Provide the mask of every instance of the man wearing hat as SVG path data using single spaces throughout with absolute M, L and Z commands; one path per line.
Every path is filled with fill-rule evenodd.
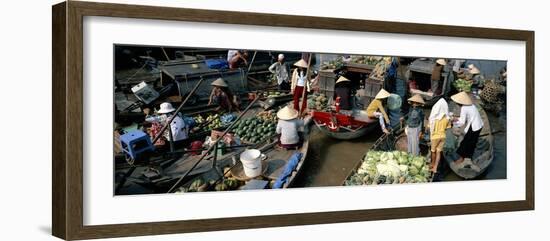
M 310 86 L 309 79 L 307 75 L 307 69 L 309 66 L 305 60 L 301 59 L 294 64 L 297 68 L 293 72 L 291 80 L 291 91 L 293 94 L 293 105 L 295 110 L 299 110 L 299 113 L 303 113 L 307 107 L 307 94 L 310 90 Z M 302 109 L 299 108 L 299 101 L 303 96 L 302 103 Z
M 406 122 L 405 133 L 407 136 L 408 152 L 414 155 L 420 155 L 419 140 L 424 130 L 424 113 L 421 107 L 425 103 L 420 94 L 416 94 L 407 100 L 411 106 L 407 115 Z M 404 120 L 404 118 L 401 119 Z
M 368 117 L 372 119 L 378 119 L 379 121 L 380 126 L 382 130 L 385 134 L 389 134 L 389 130 L 386 127 L 385 123 L 389 123 L 389 118 L 384 108 L 384 103 L 383 103 L 390 95 L 390 93 L 383 89 L 381 89 L 375 97 L 375 99 L 371 101 L 366 110 L 367 112 Z
M 235 96 L 231 92 L 228 87 L 227 83 L 221 77 L 211 83 L 212 89 L 209 99 L 208 105 L 214 104 L 218 105 L 217 111 L 223 110 L 229 112 L 238 107 Z
M 169 127 L 171 131 L 172 135 L 170 138 L 170 133 L 167 129 L 162 135 L 169 141 L 173 141 L 175 145 L 179 145 L 184 144 L 188 137 L 188 126 L 180 115 L 175 113 L 175 109 L 169 102 L 165 102 L 160 105 L 160 109 L 157 112 L 158 116 L 150 116 L 146 118 L 147 122 L 155 123 L 159 123 L 165 125 L 172 115 L 177 115 L 171 122 Z
M 431 78 L 431 92 L 435 95 L 441 94 L 440 93 L 440 87 L 443 85 L 439 82 L 441 82 L 443 69 L 444 67 L 447 63 L 445 59 L 437 59 L 432 71 Z
M 287 149 L 291 149 L 296 148 L 300 146 L 302 141 L 299 131 L 304 125 L 304 121 L 298 118 L 299 114 L 298 111 L 288 106 L 286 106 L 277 112 L 278 122 L 276 128 L 276 133 L 280 135 L 279 138 L 279 142 L 280 146 Z
M 468 94 L 464 91 L 454 95 L 450 98 L 461 107 L 460 114 L 460 118 L 454 118 L 456 126 L 465 126 L 464 131 L 465 135 L 458 148 L 456 153 L 461 157 L 457 160 L 455 160 L 455 164 L 460 164 L 466 159 L 471 160 L 471 159 L 476 148 L 477 142 L 479 138 L 480 133 L 483 127 L 483 121 L 481 117 L 479 112 Z
M 268 69 L 270 72 L 276 76 L 278 85 L 279 86 L 279 90 L 290 90 L 289 77 L 289 68 L 287 64 L 284 61 L 285 56 L 283 54 L 279 54 L 278 57 L 278 61 L 272 64 Z
M 343 76 L 340 76 L 336 82 L 335 83 L 335 91 L 334 96 L 335 100 L 339 98 L 339 103 L 340 109 L 346 110 L 350 110 L 352 109 L 351 102 L 351 95 L 350 80 Z

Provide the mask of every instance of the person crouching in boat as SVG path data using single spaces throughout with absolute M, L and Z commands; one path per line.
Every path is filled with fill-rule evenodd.
M 307 62 L 302 59 L 293 64 L 298 68 L 293 70 L 291 81 L 291 93 L 293 93 L 293 103 L 294 109 L 299 111 L 299 115 L 300 114 L 304 113 L 307 107 L 307 95 L 310 90 L 310 86 L 309 79 L 307 75 L 307 70 L 308 66 Z M 301 110 L 299 106 L 299 100 L 303 97 L 302 101 L 302 105 Z
M 438 167 L 445 142 L 446 138 L 446 130 L 451 128 L 451 124 L 450 117 L 448 110 L 448 105 L 445 99 L 441 97 L 432 108 L 429 118 L 430 137 L 431 147 L 431 162 L 430 166 L 433 173 L 437 173 Z
M 372 119 L 378 119 L 379 121 L 380 126 L 382 130 L 385 134 L 389 134 L 390 133 L 388 129 L 386 127 L 386 123 L 389 123 L 389 118 L 384 108 L 384 103 L 390 95 L 390 93 L 383 89 L 382 89 L 376 94 L 375 99 L 371 101 L 366 110 L 367 112 L 368 117 Z
M 335 89 L 334 98 L 335 100 L 339 98 L 339 103 L 340 109 L 345 110 L 350 110 L 352 109 L 351 102 L 351 95 L 350 80 L 344 77 L 345 76 L 340 76 L 336 82 L 335 83 Z
M 479 112 L 471 99 L 467 93 L 463 91 L 459 93 L 452 96 L 451 95 L 451 99 L 461 107 L 460 114 L 460 118 L 454 117 L 453 119 L 457 126 L 465 126 L 464 131 L 465 135 L 457 150 L 457 154 L 461 157 L 453 162 L 460 166 L 466 159 L 470 162 L 476 148 L 480 133 L 482 129 L 484 124 Z
M 222 78 L 218 78 L 210 84 L 213 86 L 209 99 L 208 105 L 216 104 L 217 106 L 216 111 L 222 111 L 231 112 L 236 109 L 238 109 L 238 103 L 235 97 L 229 89 L 227 84 Z
M 292 149 L 300 147 L 302 143 L 302 136 L 299 131 L 304 125 L 304 120 L 298 119 L 299 113 L 295 110 L 288 106 L 286 106 L 277 112 L 278 122 L 276 128 L 276 133 L 280 135 L 279 138 L 279 145 L 286 149 Z
M 173 142 L 174 146 L 178 147 L 187 146 L 189 127 L 184 121 L 180 114 L 174 112 L 177 110 L 169 103 L 165 102 L 160 105 L 160 109 L 156 113 L 160 115 L 150 115 L 146 117 L 145 121 L 152 123 L 158 123 L 165 126 L 169 119 L 174 115 L 176 115 L 170 124 L 169 129 L 166 129 L 162 136 L 167 140 Z M 172 136 L 169 136 L 171 132 Z
M 408 99 L 408 101 L 411 107 L 407 115 L 406 122 L 405 133 L 407 137 L 408 152 L 414 155 L 420 155 L 419 141 L 423 132 L 424 126 L 424 113 L 421 106 L 425 104 L 424 100 L 419 94 L 415 94 L 415 95 Z M 400 119 L 404 120 L 405 118 L 403 117 Z

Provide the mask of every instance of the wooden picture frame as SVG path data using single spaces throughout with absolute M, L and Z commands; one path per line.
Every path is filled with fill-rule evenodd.
M 347 222 L 452 215 L 528 210 L 534 209 L 534 41 L 534 31 L 528 31 L 392 22 L 283 15 L 174 8 L 87 2 L 68 1 L 53 6 L 52 23 L 53 30 L 52 49 L 53 108 L 52 167 L 52 231 L 54 236 L 68 240 L 179 233 L 222 230 Z M 526 61 L 526 147 L 525 200 L 483 203 L 362 210 L 244 217 L 144 223 L 85 226 L 83 222 L 83 52 L 83 16 L 102 16 L 122 18 L 132 18 L 270 26 L 407 34 L 524 41 L 526 45 L 525 53 Z

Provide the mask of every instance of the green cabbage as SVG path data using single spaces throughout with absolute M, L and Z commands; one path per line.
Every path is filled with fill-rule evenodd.
M 414 157 L 412 161 L 412 165 L 419 169 L 421 169 L 423 166 L 425 162 L 424 158 L 420 156 L 416 156 L 418 157 Z

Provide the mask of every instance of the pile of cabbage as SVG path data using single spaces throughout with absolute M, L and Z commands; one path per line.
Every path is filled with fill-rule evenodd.
M 344 185 L 348 186 L 359 185 L 397 184 L 404 183 L 424 183 L 429 181 L 431 173 L 430 172 L 426 157 L 410 155 L 406 152 L 400 151 L 385 152 L 381 151 L 368 151 L 365 156 L 363 162 L 356 172 L 345 181 Z

